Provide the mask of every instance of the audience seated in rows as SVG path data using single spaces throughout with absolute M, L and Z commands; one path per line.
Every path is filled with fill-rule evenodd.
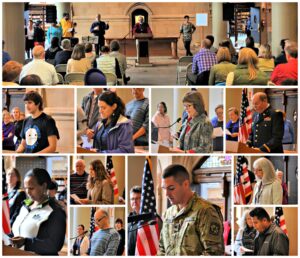
M 61 51 L 62 50 L 59 45 L 59 38 L 57 37 L 53 37 L 51 40 L 51 44 L 49 48 L 46 50 L 45 57 L 46 60 L 54 60 L 57 52 Z M 54 65 L 54 62 L 53 63 Z
M 287 62 L 287 63 L 280 64 L 276 66 L 271 76 L 271 78 L 272 82 L 276 85 L 281 85 L 284 80 L 291 79 L 298 81 L 298 47 L 296 42 L 289 42 L 285 47 L 285 51 Z
M 62 50 L 56 53 L 55 58 L 55 65 L 63 64 L 67 64 L 68 60 L 71 58 L 72 52 L 71 45 L 71 41 L 68 39 L 63 39 L 61 43 Z
M 33 60 L 31 61 L 23 67 L 22 72 L 21 72 L 19 81 L 21 81 L 24 76 L 33 74 L 38 75 L 42 80 L 42 84 L 45 85 L 55 85 L 59 82 L 57 74 L 55 68 L 52 64 L 47 63 L 45 60 L 45 51 L 43 46 L 39 45 L 34 47 L 32 52 L 33 56 Z
M 215 65 L 211 67 L 210 72 L 209 81 L 209 85 L 225 85 L 226 80 L 228 73 L 233 72 L 235 69 L 236 65 L 235 65 L 231 63 L 231 56 L 228 48 L 226 47 L 219 47 L 217 54 L 217 58 L 218 64 Z
M 116 75 L 118 79 L 119 78 L 122 78 L 118 61 L 115 57 L 109 55 L 109 48 L 106 46 L 102 46 L 101 49 L 101 54 L 96 60 L 97 64 L 97 68 L 101 70 L 104 73 L 111 73 Z
M 18 81 L 20 73 L 21 73 L 23 65 L 15 61 L 8 61 L 3 67 L 3 81 L 2 85 L 6 86 L 7 85 L 18 85 L 16 82 Z
M 236 67 L 235 71 L 228 74 L 226 82 L 226 85 L 267 85 L 268 81 L 268 77 L 267 76 L 263 71 L 259 70 L 257 66 L 258 62 L 258 58 L 255 52 L 250 48 L 242 48 L 239 53 L 238 64 Z
M 275 66 L 274 59 L 271 52 L 271 48 L 269 44 L 262 44 L 259 49 L 258 62 L 257 67 L 262 71 L 267 72 L 271 72 L 273 71 Z
M 216 54 L 218 50 L 217 48 L 213 47 L 214 41 L 214 36 L 212 35 L 208 35 L 207 34 L 206 39 L 210 40 L 211 43 L 209 48 L 211 52 L 215 53 Z
M 85 73 L 92 67 L 89 59 L 85 57 L 85 46 L 82 44 L 78 44 L 76 45 L 75 46 L 73 52 L 71 56 L 71 59 L 68 60 L 67 67 L 67 74 L 70 73 Z

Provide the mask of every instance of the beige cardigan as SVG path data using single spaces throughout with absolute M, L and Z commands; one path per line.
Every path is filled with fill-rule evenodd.
M 113 187 L 111 183 L 107 180 L 101 181 L 97 180 L 94 186 L 94 187 L 88 190 L 87 197 L 89 201 L 89 204 L 113 204 L 114 202 L 114 198 Z

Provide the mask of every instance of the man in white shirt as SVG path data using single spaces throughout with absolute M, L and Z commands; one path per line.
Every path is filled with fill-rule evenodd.
M 19 81 L 21 81 L 23 77 L 27 76 L 28 75 L 34 74 L 40 77 L 44 85 L 55 85 L 59 82 L 56 71 L 54 66 L 50 64 L 45 61 L 45 50 L 43 46 L 38 45 L 34 47 L 32 52 L 33 58 L 33 60 L 24 66 L 21 72 Z

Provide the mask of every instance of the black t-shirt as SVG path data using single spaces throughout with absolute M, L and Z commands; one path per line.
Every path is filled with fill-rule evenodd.
M 14 122 L 15 130 L 15 135 L 18 139 L 19 142 L 22 140 L 21 133 L 24 120 L 18 120 L 20 121 L 16 121 Z
M 41 151 L 49 146 L 48 137 L 54 135 L 59 139 L 59 133 L 54 119 L 43 112 L 40 116 L 34 119 L 31 117 L 25 118 L 22 129 L 21 136 L 26 142 L 25 153 L 35 153 Z
M 122 227 L 122 229 L 118 230 L 118 232 L 120 236 L 121 240 L 120 238 L 120 241 L 117 252 L 117 256 L 121 256 L 123 254 L 125 245 L 125 231 Z

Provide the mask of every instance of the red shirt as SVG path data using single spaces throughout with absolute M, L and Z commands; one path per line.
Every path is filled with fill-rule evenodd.
M 289 60 L 288 63 L 282 64 L 277 65 L 274 70 L 271 76 L 271 79 L 274 84 L 275 82 L 275 85 L 281 85 L 284 80 L 289 79 L 293 79 L 298 81 L 298 59 L 293 58 Z

